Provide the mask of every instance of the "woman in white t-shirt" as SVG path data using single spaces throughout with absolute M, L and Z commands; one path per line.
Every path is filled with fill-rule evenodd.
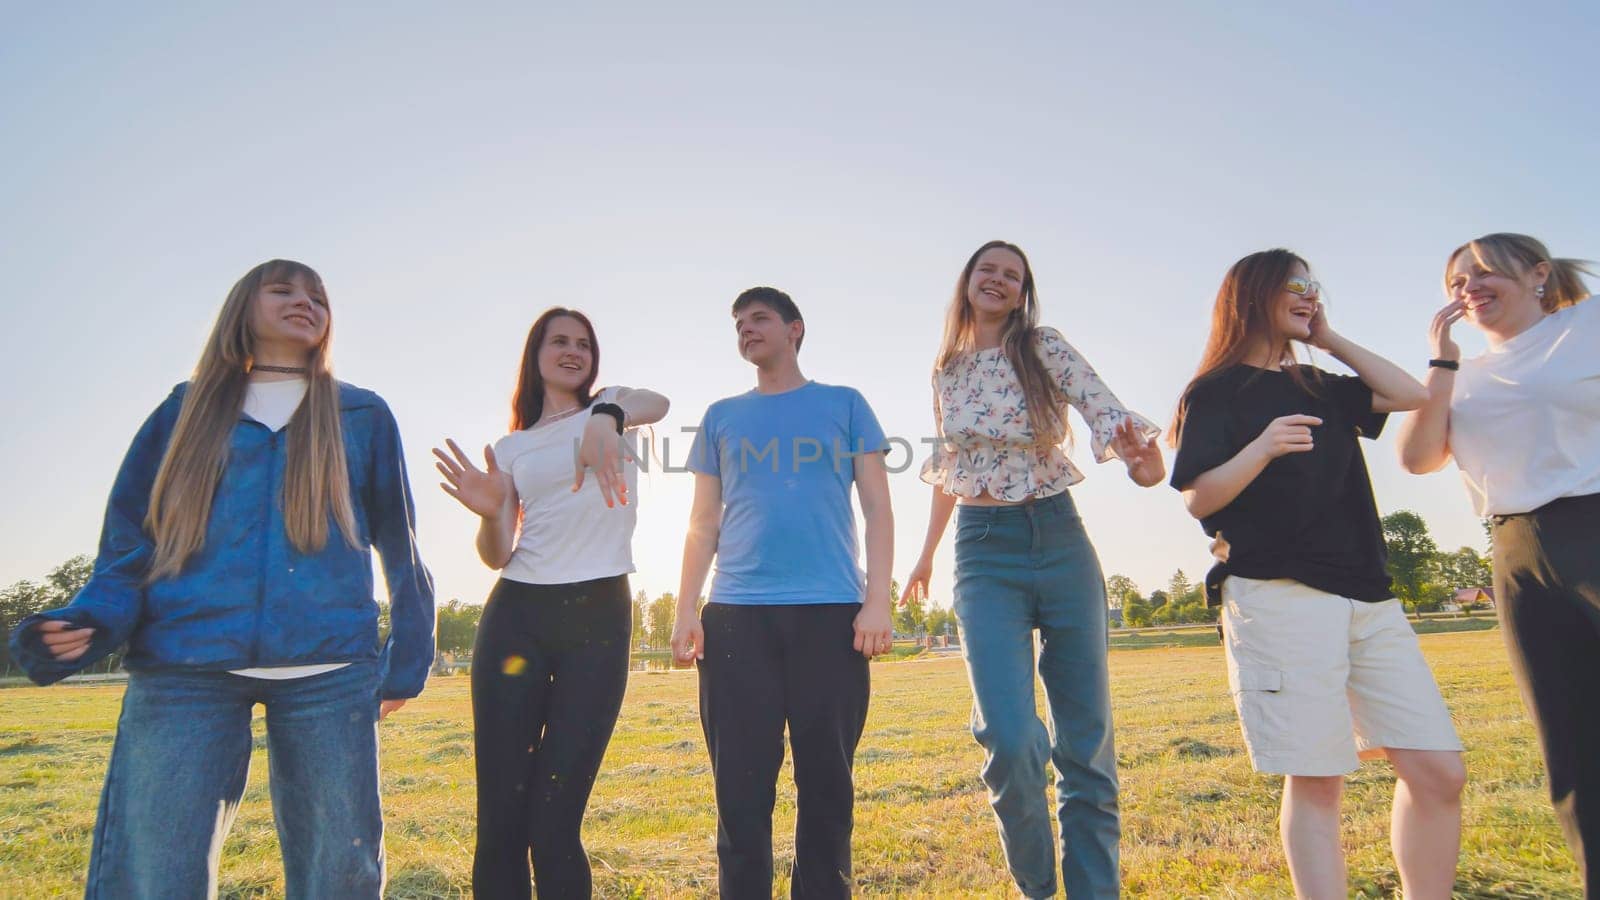
M 529 331 L 513 402 L 512 431 L 485 451 L 486 470 L 479 470 L 451 440 L 449 453 L 436 449 L 444 490 L 482 518 L 476 543 L 481 560 L 503 572 L 487 601 L 474 649 L 472 681 L 478 809 L 473 881 L 475 897 L 530 897 L 530 858 L 540 896 L 590 896 L 592 875 L 580 837 L 584 809 L 621 705 L 627 681 L 632 609 L 627 574 L 634 571 L 630 546 L 635 524 L 636 467 L 622 442 L 625 429 L 659 421 L 668 411 L 668 399 L 651 391 L 612 387 L 594 392 L 600 353 L 592 325 L 582 313 L 559 307 L 544 311 Z
M 1595 271 L 1577 260 L 1552 258 L 1543 243 L 1524 235 L 1499 232 L 1465 243 L 1449 256 L 1444 285 L 1449 301 L 1432 319 L 1427 403 L 1403 425 L 1399 445 L 1403 467 L 1416 474 L 1436 471 L 1454 457 L 1478 514 L 1491 520 L 1496 604 L 1515 674 L 1541 742 L 1557 814 L 1590 892 L 1600 881 L 1600 681 L 1600 306 L 1591 301 L 1581 275 Z M 1487 352 L 1463 361 L 1450 327 L 1462 318 L 1478 327 L 1488 339 Z

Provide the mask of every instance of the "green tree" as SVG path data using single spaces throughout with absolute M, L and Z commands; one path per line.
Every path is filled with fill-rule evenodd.
M 1105 590 L 1109 609 L 1123 609 L 1129 599 L 1140 598 L 1142 595 L 1136 583 L 1129 577 L 1119 574 L 1113 574 L 1106 579 Z
M 1134 596 L 1125 602 L 1122 610 L 1124 625 L 1131 628 L 1145 627 L 1151 624 L 1151 618 L 1152 610 L 1149 604 L 1141 598 Z
M 946 635 L 955 636 L 957 629 L 957 622 L 952 611 L 943 607 L 933 606 L 927 613 L 925 620 L 925 626 L 929 635 Z
M 1435 572 L 1438 549 L 1420 515 L 1408 510 L 1400 510 L 1383 517 L 1381 521 L 1382 530 L 1388 553 L 1388 571 L 1393 580 L 1392 589 L 1396 596 L 1413 608 L 1423 599 L 1423 587 Z
M 630 641 L 632 647 L 638 647 L 646 644 L 648 636 L 647 624 L 649 608 L 649 601 L 647 593 L 641 588 L 636 594 L 633 601 L 632 627 Z
M 913 596 L 901 598 L 898 581 L 891 580 L 891 600 L 894 611 L 894 627 L 898 632 L 912 636 L 916 636 L 927 631 L 927 612 L 920 597 Z
M 483 612 L 483 605 L 467 603 L 453 597 L 452 599 L 437 607 L 436 633 L 438 651 L 458 655 L 470 653 L 473 647 L 479 622 Z
M 1481 556 L 1472 547 L 1464 546 L 1452 553 L 1439 553 L 1436 563 L 1438 573 L 1441 583 L 1452 590 L 1475 587 L 1487 587 L 1492 585 L 1492 572 L 1489 560 Z
M 649 607 L 649 642 L 652 649 L 661 649 L 669 646 L 676 612 L 676 596 L 669 592 L 658 597 Z
M 1156 609 L 1168 603 L 1170 598 L 1168 593 L 1160 588 L 1151 593 L 1149 597 L 1148 603 L 1151 610 Z
M 1167 587 L 1167 602 L 1177 606 L 1187 605 L 1195 601 L 1199 596 L 1199 592 L 1182 570 L 1178 569 L 1171 578 Z
M 0 590 L 0 627 L 4 630 L 1 639 L 8 639 L 11 631 L 23 618 L 53 607 L 54 593 L 49 586 L 24 579 L 13 583 Z M 4 640 L 0 640 L 0 671 L 10 674 L 14 665 Z

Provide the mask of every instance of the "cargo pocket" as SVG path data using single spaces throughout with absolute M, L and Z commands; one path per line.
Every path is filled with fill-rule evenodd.
M 1230 672 L 1230 684 L 1245 741 L 1253 756 L 1289 748 L 1294 740 L 1288 698 L 1282 695 L 1283 672 L 1279 669 L 1264 667 L 1240 667 Z
M 1236 694 L 1244 692 L 1261 692 L 1276 693 L 1282 690 L 1282 671 L 1278 669 L 1258 667 L 1241 667 L 1230 673 L 1231 677 L 1230 690 Z

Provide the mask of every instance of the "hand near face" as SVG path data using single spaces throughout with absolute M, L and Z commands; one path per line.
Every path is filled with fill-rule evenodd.
M 1460 359 L 1460 348 L 1453 339 L 1451 332 L 1451 326 L 1466 314 L 1466 305 L 1461 300 L 1453 300 L 1437 312 L 1431 321 L 1429 331 L 1430 348 L 1434 358 L 1454 361 Z
M 1319 301 L 1315 311 L 1309 323 L 1309 333 L 1306 342 L 1317 349 L 1329 350 L 1333 342 L 1338 337 L 1331 327 L 1328 321 L 1326 305 Z

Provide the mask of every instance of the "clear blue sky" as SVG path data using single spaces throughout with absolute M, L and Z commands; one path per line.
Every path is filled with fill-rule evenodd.
M 1529 231 L 1563 256 L 1600 256 L 1594 168 L 1600 152 L 1593 56 L 1600 34 L 1596 6 L 1481 3 L 1305 9 L 1262 3 L 1080 11 L 1039 5 L 835 5 L 763 11 L 746 4 L 596 4 L 544 13 L 525 3 L 470 10 L 418 3 L 333 12 L 311 6 L 146 9 L 110 4 L 10 5 L 0 43 L 0 292 L 9 326 L 1 330 L 0 584 L 40 576 L 69 555 L 92 550 L 113 473 L 138 423 L 192 367 L 228 286 L 251 265 L 276 255 L 304 260 L 323 272 L 334 304 L 336 374 L 385 395 L 400 420 L 418 503 L 420 542 L 445 598 L 482 599 L 494 577 L 472 553 L 473 518 L 436 488 L 428 448 L 447 436 L 480 447 L 503 433 L 521 341 L 537 312 L 554 303 L 588 310 L 600 330 L 602 383 L 652 387 L 674 401 L 663 433 L 696 423 L 709 401 L 753 386 L 753 371 L 737 356 L 727 304 L 745 286 L 773 283 L 795 296 L 810 325 L 801 365 L 812 378 L 860 387 L 890 432 L 920 438 L 931 424 L 928 376 L 943 310 L 966 254 L 990 237 L 1017 241 L 1034 259 L 1045 322 L 1061 329 L 1130 406 L 1164 422 L 1198 358 L 1215 289 L 1226 267 L 1247 252 L 1284 244 L 1308 256 L 1328 290 L 1334 327 L 1420 373 L 1445 254 L 1465 239 L 1492 230 Z M 1147 593 L 1180 567 L 1197 578 L 1207 561 L 1204 538 L 1171 489 L 1137 490 L 1116 465 L 1090 466 L 1088 480 L 1074 491 L 1107 572 L 1131 575 Z M 1367 452 L 1381 510 L 1417 509 L 1444 547 L 1483 543 L 1454 468 L 1423 479 L 1399 471 L 1389 433 Z M 641 481 L 636 588 L 675 591 L 691 476 L 655 473 Z M 893 478 L 899 579 L 920 550 L 929 493 L 911 470 Z M 948 602 L 950 539 L 935 568 L 934 599 Z

